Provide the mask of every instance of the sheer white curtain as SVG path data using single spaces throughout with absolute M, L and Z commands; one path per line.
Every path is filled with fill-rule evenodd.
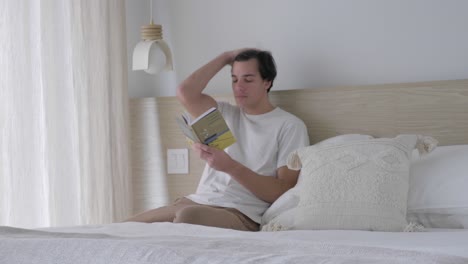
M 0 4 L 0 157 L 0 225 L 28 227 L 105 223 L 122 220 L 132 212 L 128 152 L 128 106 L 125 19 L 125 0 L 2 0 Z

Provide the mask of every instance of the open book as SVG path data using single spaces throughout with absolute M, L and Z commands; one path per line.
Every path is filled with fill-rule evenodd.
M 236 142 L 236 140 L 221 114 L 217 108 L 213 107 L 192 121 L 190 115 L 186 112 L 180 117 L 176 118 L 177 122 L 185 135 L 189 143 L 197 142 L 214 147 L 218 149 L 222 150 Z

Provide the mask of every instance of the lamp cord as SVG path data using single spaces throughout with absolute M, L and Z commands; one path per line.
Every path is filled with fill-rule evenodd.
M 153 0 L 149 0 L 150 2 L 150 15 L 151 21 L 150 19 L 150 24 L 151 24 L 155 23 L 153 21 Z

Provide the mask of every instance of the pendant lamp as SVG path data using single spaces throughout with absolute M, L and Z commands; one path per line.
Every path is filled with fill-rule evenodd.
M 134 71 L 139 70 L 143 70 L 150 74 L 157 74 L 163 70 L 172 71 L 173 69 L 173 65 L 171 51 L 167 43 L 163 40 L 162 31 L 162 25 L 154 24 L 152 15 L 153 9 L 152 4 L 152 0 L 150 0 L 150 7 L 151 15 L 150 24 L 141 27 L 141 40 L 135 47 L 133 53 L 133 59 L 132 68 Z

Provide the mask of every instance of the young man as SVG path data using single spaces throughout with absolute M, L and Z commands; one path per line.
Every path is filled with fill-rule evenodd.
M 274 60 L 269 52 L 252 49 L 242 49 L 223 53 L 190 75 L 180 86 L 177 91 L 178 99 L 192 116 L 197 117 L 211 107 L 218 107 L 237 140 L 237 142 L 223 151 L 198 143 L 193 145 L 194 152 L 207 163 L 198 187 L 196 193 L 177 200 L 174 204 L 148 211 L 129 219 L 129 221 L 156 222 L 167 221 L 179 223 L 187 223 L 252 231 L 258 231 L 262 215 L 271 203 L 296 184 L 299 172 L 290 170 L 286 166 L 288 154 L 298 148 L 309 144 L 307 130 L 303 122 L 292 114 L 272 105 L 267 96 L 276 76 L 276 68 Z M 203 92 L 209 81 L 226 65 L 231 65 L 232 89 L 237 105 L 232 105 L 225 102 L 218 102 Z

